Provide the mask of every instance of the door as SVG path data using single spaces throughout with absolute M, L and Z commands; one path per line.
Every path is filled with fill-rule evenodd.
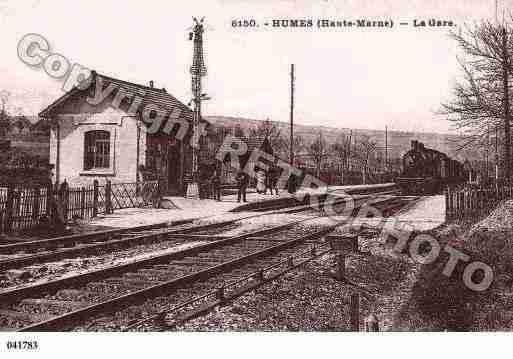
M 174 141 L 169 143 L 168 150 L 168 189 L 169 195 L 181 195 L 180 181 L 181 173 L 182 170 L 180 164 L 180 147 L 177 141 Z

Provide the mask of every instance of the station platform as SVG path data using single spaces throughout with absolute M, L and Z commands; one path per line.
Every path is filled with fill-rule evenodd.
M 213 220 L 218 216 L 223 216 L 223 220 L 229 217 L 237 218 L 245 215 L 244 211 L 237 213 L 230 213 L 230 211 L 245 204 L 246 203 L 238 203 L 236 194 L 232 195 L 223 196 L 221 202 L 210 199 L 193 199 L 181 197 L 163 197 L 163 204 L 168 208 L 131 208 L 115 210 L 113 214 L 101 214 L 89 221 L 75 225 L 77 232 L 98 230 L 135 227 L 145 225 L 153 225 L 177 222 L 185 220 L 209 218 Z M 247 193 L 247 203 L 252 203 L 257 204 L 272 197 L 269 195 L 264 195 L 253 192 Z M 280 198 L 291 195 L 284 191 Z
M 221 196 L 221 201 L 217 201 L 212 199 L 194 199 L 175 196 L 167 196 L 162 198 L 161 203 L 161 208 L 185 210 L 195 210 L 204 207 L 208 207 L 215 211 L 231 211 L 239 207 L 243 207 L 245 204 L 244 202 L 237 202 L 237 193 Z M 247 192 L 246 196 L 246 204 L 250 203 L 252 204 L 278 199 L 291 198 L 291 196 L 288 192 L 283 191 L 277 195 L 263 194 L 259 194 L 252 190 Z
M 435 195 L 423 198 L 406 211 L 397 215 L 397 221 L 407 223 L 419 231 L 424 231 L 432 229 L 442 225 L 445 221 L 446 214 L 445 199 L 444 195 Z
M 222 209 L 233 212 L 248 211 L 256 210 L 262 207 L 269 206 L 273 204 L 284 204 L 289 201 L 292 205 L 294 198 L 303 198 L 305 194 L 316 195 L 322 195 L 328 193 L 335 195 L 344 193 L 347 194 L 355 194 L 391 191 L 398 187 L 393 183 L 387 183 L 383 184 L 363 185 L 330 186 L 313 189 L 299 189 L 296 194 L 291 194 L 284 190 L 272 195 L 268 191 L 268 194 L 258 194 L 251 188 L 246 194 L 247 203 L 237 202 L 237 193 L 223 196 L 221 202 L 205 199 L 199 200 L 181 197 L 163 197 L 161 204 L 161 208 L 189 210 L 198 207 L 202 207 L 206 204 Z
M 407 225 L 407 227 L 416 231 L 428 231 L 436 228 L 445 223 L 445 197 L 442 195 L 436 195 L 432 196 L 425 196 L 400 210 L 399 212 L 393 215 L 390 223 L 398 229 L 402 225 Z M 352 222 L 353 225 L 363 225 L 376 228 L 382 228 L 384 223 L 382 218 L 355 218 Z
M 252 211 L 261 207 L 269 206 L 271 202 L 283 203 L 283 201 L 292 201 L 294 196 L 285 191 L 281 191 L 278 195 L 262 194 L 255 193 L 254 189 L 249 189 L 246 197 L 247 203 L 237 202 L 237 193 L 223 196 L 220 202 L 210 199 L 193 199 L 175 196 L 163 197 L 160 208 L 132 208 L 117 210 L 112 214 L 102 214 L 86 223 L 82 223 L 78 226 L 83 231 L 133 227 L 147 225 L 169 223 L 186 220 L 220 216 L 231 216 L 235 217 L 244 215 L 245 211 Z M 393 188 L 394 184 L 342 186 L 333 186 L 307 191 L 311 193 L 332 193 L 341 192 L 353 194 L 357 194 L 364 189 L 368 192 L 369 188 L 379 191 Z M 301 189 L 297 192 L 301 193 Z

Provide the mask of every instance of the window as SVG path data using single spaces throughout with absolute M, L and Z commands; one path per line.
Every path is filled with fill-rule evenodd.
M 110 133 L 107 131 L 100 131 L 96 130 L 94 131 L 89 131 L 85 133 L 84 142 L 84 170 L 103 168 L 109 168 L 110 158 Z

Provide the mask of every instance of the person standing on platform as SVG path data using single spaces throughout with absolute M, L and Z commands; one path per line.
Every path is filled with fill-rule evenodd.
M 300 182 L 300 178 L 294 174 L 291 174 L 289 178 L 287 183 L 288 191 L 290 194 L 296 193 L 298 186 Z M 300 166 L 299 169 L 302 173 L 302 170 Z
M 238 189 L 237 202 L 240 202 L 242 197 L 243 202 L 247 202 L 246 197 L 246 191 L 248 183 L 248 178 L 247 174 L 242 171 L 239 171 L 236 176 L 236 178 Z
M 259 169 L 257 172 L 256 176 L 257 178 L 257 185 L 256 187 L 257 193 L 266 193 L 266 178 L 265 173 L 263 170 Z
M 279 175 L 278 171 L 279 171 L 278 167 L 273 166 L 269 171 L 268 177 L 269 179 L 269 185 L 271 196 L 273 193 L 273 189 L 275 190 L 275 194 L 278 195 L 278 186 L 277 184 Z
M 264 172 L 265 174 L 265 189 L 264 193 L 267 194 L 267 191 L 269 188 L 271 196 L 272 194 L 272 182 L 271 184 L 272 169 L 268 169 L 270 170 Z
M 210 180 L 211 180 L 213 198 L 218 201 L 221 201 L 220 196 L 221 198 L 221 190 L 220 188 L 221 180 L 217 170 L 214 170 L 214 172 Z

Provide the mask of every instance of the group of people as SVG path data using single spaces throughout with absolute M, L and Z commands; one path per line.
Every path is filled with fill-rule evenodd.
M 267 194 L 268 188 L 272 196 L 274 190 L 275 195 L 278 195 L 278 177 L 279 175 L 277 169 L 271 169 L 266 172 L 259 168 L 256 172 L 256 187 L 257 193 L 262 194 Z M 237 202 L 241 201 L 246 202 L 246 193 L 249 183 L 249 176 L 245 173 L 243 171 L 239 171 L 235 179 L 237 182 Z
M 269 189 L 272 196 L 274 190 L 276 195 L 278 195 L 278 188 L 277 184 L 278 180 L 278 174 L 275 169 L 271 169 L 267 172 L 261 169 L 256 172 L 256 177 L 257 183 L 256 187 L 257 193 L 262 194 L 267 194 L 267 190 Z
M 246 194 L 247 188 L 249 184 L 249 176 L 245 173 L 243 171 L 239 171 L 236 176 L 235 180 L 236 179 L 238 191 L 238 202 L 242 200 L 246 203 Z M 212 190 L 213 198 L 218 201 L 222 200 L 221 199 L 221 178 L 218 171 L 214 170 L 213 174 L 210 179 L 210 183 Z
M 271 169 L 266 172 L 260 169 L 256 171 L 256 189 L 258 194 L 267 194 L 267 190 L 269 190 L 271 195 L 273 194 L 273 189 L 276 196 L 278 193 L 278 188 L 277 184 L 279 175 L 275 169 Z M 247 189 L 250 183 L 250 178 L 245 172 L 239 171 L 235 178 L 237 185 L 237 202 L 247 202 L 246 197 Z M 221 199 L 221 178 L 218 170 L 214 170 L 212 175 L 209 179 L 209 183 L 212 195 L 215 200 L 220 201 Z
M 279 175 L 277 170 L 273 168 L 266 172 L 261 169 L 256 170 L 256 187 L 257 193 L 262 194 L 267 194 L 267 190 L 269 189 L 272 196 L 274 190 L 275 194 L 278 195 L 278 177 Z M 249 184 L 249 177 L 244 171 L 239 171 L 236 176 L 236 180 L 238 189 L 237 201 L 240 202 L 240 201 L 247 202 L 246 197 L 247 188 Z

